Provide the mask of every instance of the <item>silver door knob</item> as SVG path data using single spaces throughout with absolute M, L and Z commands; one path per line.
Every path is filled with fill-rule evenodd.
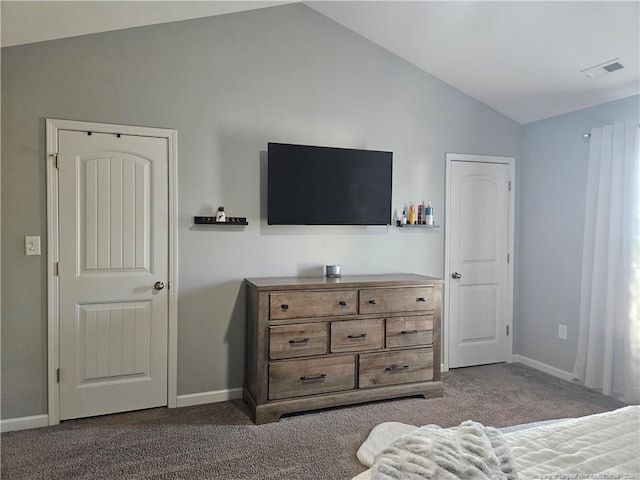
M 164 282 L 160 281 L 156 281 L 154 285 L 154 289 L 159 290 L 160 290 L 164 289 L 165 285 Z
M 461 278 L 461 274 L 457 272 L 455 272 L 452 274 L 452 278 L 456 279 L 460 279 Z

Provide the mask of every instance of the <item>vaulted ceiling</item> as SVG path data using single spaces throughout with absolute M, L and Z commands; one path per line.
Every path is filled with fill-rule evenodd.
M 524 124 L 640 93 L 640 2 L 636 1 L 505 1 L 501 2 L 481 1 L 309 1 L 306 5 L 518 122 Z M 292 2 L 243 1 L 235 2 L 177 1 L 2 1 L 2 47 L 136 26 L 217 15 Z M 610 73 L 599 67 L 591 79 L 582 70 L 615 62 L 624 67 Z

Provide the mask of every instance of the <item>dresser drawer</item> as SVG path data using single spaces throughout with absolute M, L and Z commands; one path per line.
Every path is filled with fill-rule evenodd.
M 331 323 L 331 339 L 330 348 L 332 353 L 382 349 L 383 347 L 383 336 L 384 330 L 383 323 L 383 319 L 371 319 L 369 320 L 359 320 L 339 321 Z
M 433 348 L 428 348 L 390 352 L 361 354 L 359 360 L 359 388 L 365 388 L 406 383 L 428 381 L 433 380 Z
M 269 364 L 269 389 L 268 398 L 272 400 L 348 390 L 355 389 L 355 356 L 351 355 L 345 356 L 337 356 L 281 362 Z
M 391 348 L 406 347 L 423 345 L 425 346 L 433 344 L 433 315 L 420 315 L 414 316 L 388 318 L 386 321 L 386 347 Z
M 433 287 L 400 287 L 398 288 L 381 288 L 361 289 L 359 293 L 359 313 L 361 314 L 428 311 L 433 310 L 434 305 L 433 296 Z
M 329 291 L 293 292 L 277 293 L 270 294 L 270 319 L 274 320 L 295 318 L 318 317 L 356 314 L 357 310 L 357 290 L 331 290 Z
M 273 360 L 298 357 L 326 354 L 328 350 L 327 346 L 328 342 L 328 324 L 324 322 L 318 323 L 300 324 L 280 326 L 274 326 L 269 328 L 269 358 Z

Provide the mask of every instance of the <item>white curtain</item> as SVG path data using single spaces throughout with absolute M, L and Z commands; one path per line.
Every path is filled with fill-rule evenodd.
M 573 374 L 588 387 L 601 389 L 604 394 L 615 396 L 628 403 L 640 404 L 640 207 L 639 130 L 637 121 L 594 128 L 591 132 L 586 199 L 578 347 Z

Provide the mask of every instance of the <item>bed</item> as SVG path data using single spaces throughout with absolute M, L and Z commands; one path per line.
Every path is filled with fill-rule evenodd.
M 487 478 L 498 479 L 573 479 L 640 480 L 640 406 L 629 406 L 612 411 L 573 419 L 566 419 L 498 429 L 487 427 L 472 421 L 463 422 L 460 426 L 444 429 L 434 425 L 418 427 L 393 422 L 377 425 L 358 451 L 358 458 L 368 469 L 352 480 L 429 479 Z

